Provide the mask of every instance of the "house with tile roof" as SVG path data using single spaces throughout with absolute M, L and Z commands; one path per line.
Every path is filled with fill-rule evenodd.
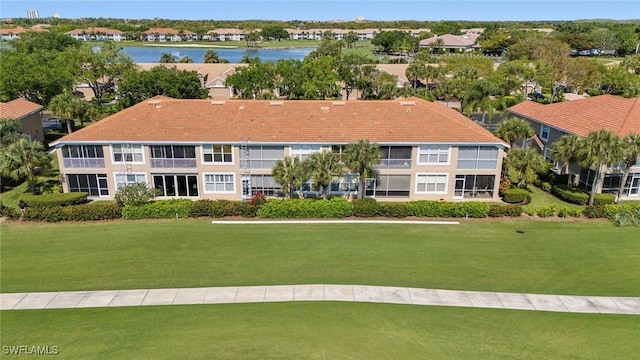
M 361 139 L 367 139 L 380 145 L 383 157 L 376 167 L 377 175 L 367 181 L 366 195 L 383 201 L 434 200 L 461 201 L 470 200 L 497 201 L 502 160 L 506 143 L 457 112 L 442 105 L 415 98 L 399 100 L 371 101 L 341 101 L 195 100 L 175 99 L 159 96 L 133 106 L 70 134 L 50 144 L 56 150 L 65 192 L 88 192 L 92 198 L 112 199 L 120 186 L 136 182 L 145 182 L 159 191 L 159 198 L 220 199 L 236 200 L 247 199 L 257 192 L 270 196 L 282 196 L 279 185 L 271 174 L 276 161 L 288 156 L 297 156 L 303 160 L 312 152 L 331 151 L 342 157 L 346 146 Z M 357 174 L 349 174 L 331 183 L 330 195 L 341 196 L 356 193 L 358 185 Z
M 30 28 L 26 28 L 19 26 L 7 28 L 0 28 L 0 40 L 5 41 L 11 41 L 20 38 L 21 34 L 30 31 L 40 32 L 43 31 L 49 31 L 44 26 L 40 25 L 35 25 Z
M 603 129 L 609 130 L 622 138 L 633 133 L 640 134 L 640 98 L 627 98 L 611 95 L 602 95 L 582 99 L 545 105 L 532 101 L 526 101 L 508 108 L 508 112 L 514 116 L 529 121 L 537 137 L 537 142 L 541 151 L 547 159 L 551 159 L 550 153 L 554 142 L 564 135 L 570 134 L 585 137 L 591 132 Z M 597 192 L 617 192 L 621 185 L 622 173 L 618 166 L 608 170 L 602 189 L 596 189 Z M 629 198 L 638 198 L 640 194 L 640 160 L 633 168 L 625 187 L 625 196 Z M 581 169 L 578 164 L 572 164 L 570 171 L 579 176 L 579 182 L 581 186 L 590 189 L 595 173 L 592 169 Z
M 7 102 L 0 102 L 0 118 L 5 119 L 12 119 L 19 120 L 21 126 L 19 132 L 25 135 L 32 141 L 44 141 L 44 134 L 41 121 L 41 117 L 43 108 L 42 106 L 22 98 L 18 98 Z
M 167 42 L 194 41 L 198 41 L 198 35 L 192 31 L 186 30 L 179 30 L 171 28 L 151 28 L 143 32 L 141 41 L 156 42 Z
M 447 52 L 469 52 L 480 47 L 475 43 L 480 34 L 476 33 L 468 33 L 461 35 L 450 35 L 452 34 L 437 35 L 433 37 L 421 40 L 419 44 L 419 48 L 429 48 L 437 46 Z
M 89 27 L 85 29 L 76 29 L 66 32 L 65 34 L 70 36 L 77 40 L 82 41 L 112 41 L 119 42 L 127 39 L 124 32 L 116 29 L 112 29 L 103 27 Z

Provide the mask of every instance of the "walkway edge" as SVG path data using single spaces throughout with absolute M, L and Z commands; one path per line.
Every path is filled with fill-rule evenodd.
M 241 224 L 245 225 L 254 224 L 403 224 L 436 225 L 459 225 L 459 221 L 430 221 L 408 220 L 332 220 L 328 219 L 328 220 L 253 220 L 238 221 L 234 220 L 213 220 L 211 224 L 225 224 L 236 225 Z

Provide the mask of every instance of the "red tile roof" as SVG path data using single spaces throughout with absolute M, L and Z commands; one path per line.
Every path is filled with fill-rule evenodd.
M 43 108 L 42 106 L 36 103 L 31 102 L 22 98 L 18 98 L 7 102 L 0 102 L 0 118 L 5 118 L 20 119 L 42 110 Z
M 180 34 L 180 30 L 178 30 L 171 28 L 151 28 L 146 31 L 144 31 L 144 34 L 149 34 L 147 35 L 154 34 L 175 35 L 176 35 Z M 189 30 L 184 30 L 181 32 L 185 35 L 195 35 L 195 33 Z
M 583 99 L 545 105 L 532 101 L 526 101 L 511 107 L 507 110 L 512 113 L 540 123 L 545 124 L 568 133 L 586 137 L 589 133 L 603 128 L 613 132 L 622 137 L 632 133 L 640 133 L 640 98 L 626 98 L 610 95 L 603 95 Z
M 215 101 L 209 100 L 180 100 L 163 97 L 156 97 L 131 107 L 60 139 L 52 145 L 70 142 L 218 142 L 303 143 L 350 143 L 362 139 L 383 143 L 481 143 L 506 144 L 491 133 L 459 113 L 442 105 L 415 98 L 400 100 L 378 101 L 344 101 L 294 100 L 290 101 L 246 100 Z
M 102 27 L 89 27 L 85 29 L 76 29 L 66 32 L 65 34 L 71 35 L 76 34 L 80 35 L 83 34 L 95 34 L 99 33 L 104 34 L 123 35 L 125 33 L 119 30 Z
M 421 40 L 419 44 L 421 46 L 427 46 L 437 41 L 437 39 L 443 39 L 443 46 L 448 47 L 470 47 L 474 45 L 479 35 L 477 34 L 453 35 L 449 34 L 445 34 L 440 36 L 436 36 L 429 38 Z

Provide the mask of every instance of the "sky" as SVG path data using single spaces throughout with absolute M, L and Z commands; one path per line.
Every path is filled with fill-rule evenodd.
M 147 19 L 158 18 L 180 20 L 246 20 L 250 19 L 279 20 L 346 20 L 351 21 L 361 18 L 368 20 L 412 20 L 427 21 L 450 20 L 503 21 L 605 19 L 625 20 L 640 19 L 640 0 L 557 0 L 553 1 L 545 0 L 532 1 L 528 0 L 448 0 L 300 0 L 134 0 L 126 1 L 110 0 L 73 0 L 67 1 L 45 0 L 36 1 L 22 0 L 0 0 L 0 18 L 10 18 L 27 17 L 27 9 L 37 9 L 41 18 L 51 17 L 57 13 L 63 18 L 100 18 Z

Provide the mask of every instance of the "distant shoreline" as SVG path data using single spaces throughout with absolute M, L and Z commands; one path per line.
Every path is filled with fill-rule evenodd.
M 206 48 L 229 49 L 234 49 L 257 50 L 282 50 L 302 48 L 317 48 L 317 46 L 310 45 L 306 46 L 287 46 L 249 47 L 245 47 L 232 45 L 228 46 L 227 45 L 191 44 L 177 44 L 175 42 L 171 43 L 165 43 L 161 44 L 153 43 L 142 43 L 138 45 L 129 45 L 131 46 L 154 47 L 186 48 Z

